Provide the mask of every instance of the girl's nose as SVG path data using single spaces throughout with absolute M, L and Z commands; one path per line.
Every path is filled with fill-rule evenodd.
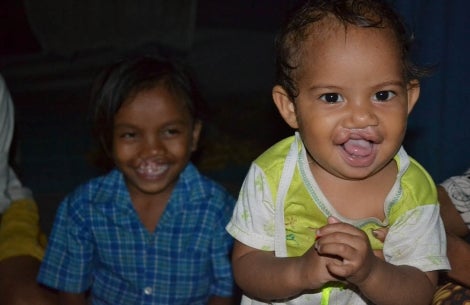
M 159 155 L 164 154 L 165 150 L 163 143 L 158 137 L 151 137 L 146 140 L 142 150 L 142 157 L 147 158 L 147 157 L 151 157 Z

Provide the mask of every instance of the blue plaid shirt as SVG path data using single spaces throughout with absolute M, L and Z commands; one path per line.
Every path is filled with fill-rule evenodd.
M 232 214 L 234 199 L 222 187 L 200 174 L 191 162 L 181 174 L 165 210 L 153 235 L 144 227 L 132 205 L 121 171 L 114 170 L 79 187 L 62 202 L 58 210 L 45 255 L 38 277 L 39 282 L 62 291 L 77 293 L 91 289 L 92 304 L 171 304 L 206 304 L 211 295 L 228 297 L 232 295 L 234 285 L 229 256 L 233 240 L 224 229 Z

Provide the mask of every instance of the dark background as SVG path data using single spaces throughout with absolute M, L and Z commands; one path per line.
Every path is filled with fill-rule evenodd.
M 98 174 L 99 170 L 91 162 L 90 150 L 92 145 L 87 118 L 89 87 L 94 75 L 104 66 L 123 56 L 142 53 L 161 52 L 173 54 L 187 61 L 193 68 L 210 110 L 202 145 L 195 161 L 202 171 L 222 183 L 235 195 L 251 160 L 278 140 L 292 133 L 278 115 L 270 96 L 274 72 L 273 38 L 286 13 L 301 0 L 198 0 L 83 1 L 63 0 L 1 0 L 0 5 L 0 72 L 5 78 L 13 97 L 16 109 L 16 135 L 11 156 L 23 183 L 32 189 L 39 204 L 44 228 L 48 232 L 57 206 L 62 198 L 79 184 Z M 394 3 L 416 35 L 414 55 L 418 63 L 436 66 L 435 74 L 422 81 L 422 91 L 420 100 L 411 116 L 405 147 L 431 174 L 437 182 L 464 171 L 469 165 L 470 139 L 468 123 L 470 104 L 468 83 L 470 67 L 469 54 L 470 20 L 466 13 L 470 8 L 469 1 L 389 0 Z

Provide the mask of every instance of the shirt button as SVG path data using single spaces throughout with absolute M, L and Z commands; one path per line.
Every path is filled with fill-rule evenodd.
M 147 287 L 145 288 L 144 289 L 144 294 L 147 295 L 151 295 L 153 291 L 151 287 Z

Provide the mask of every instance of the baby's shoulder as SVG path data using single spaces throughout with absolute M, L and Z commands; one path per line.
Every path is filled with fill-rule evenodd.
M 267 172 L 275 172 L 282 171 L 283 166 L 292 144 L 296 137 L 292 136 L 280 141 L 276 143 L 269 148 L 256 158 L 253 163 L 264 171 Z
M 407 198 L 411 199 L 418 204 L 437 204 L 437 193 L 436 186 L 432 178 L 428 172 L 417 161 L 410 157 L 410 162 L 408 167 L 401 179 L 401 184 L 403 191 L 407 197 Z

